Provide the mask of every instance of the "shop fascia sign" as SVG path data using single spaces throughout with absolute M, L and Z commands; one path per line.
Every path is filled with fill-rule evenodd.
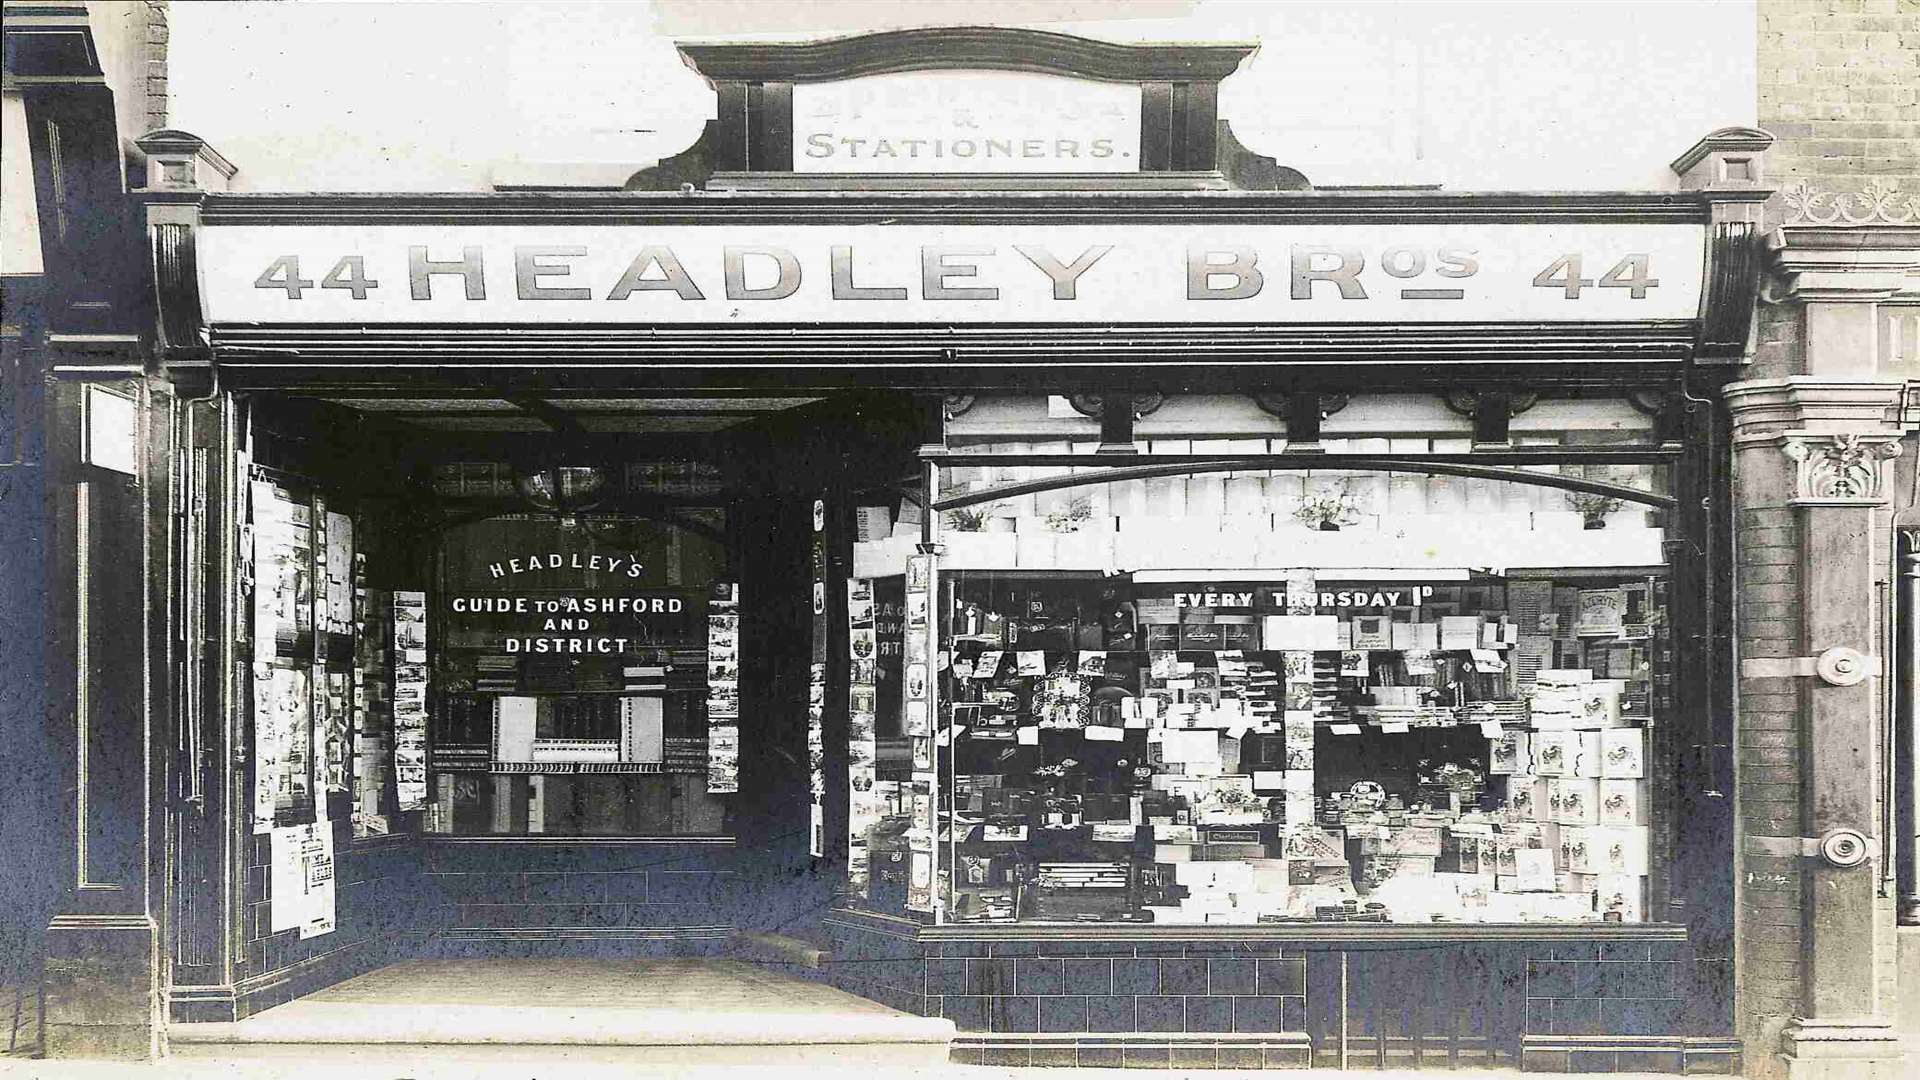
M 200 232 L 203 309 L 210 323 L 730 324 L 1251 323 L 1648 322 L 1696 318 L 1702 286 L 1706 227 L 1688 223 L 1114 224 L 457 226 L 211 225 Z

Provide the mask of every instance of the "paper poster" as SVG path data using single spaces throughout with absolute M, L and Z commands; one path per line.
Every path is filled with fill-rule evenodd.
M 298 928 L 302 939 L 330 933 L 335 929 L 335 895 L 333 834 L 330 825 L 322 823 L 276 828 L 270 831 L 270 864 L 269 869 L 270 929 L 275 932 Z
M 268 481 L 250 481 L 253 578 L 253 629 L 254 661 L 261 664 L 277 657 L 312 660 L 313 578 L 311 508 L 297 501 L 292 493 Z
M 312 742 L 312 681 L 308 669 L 277 665 L 263 667 L 256 664 L 254 682 L 254 764 L 255 772 L 254 833 L 267 832 L 275 826 L 311 821 L 314 809 Z

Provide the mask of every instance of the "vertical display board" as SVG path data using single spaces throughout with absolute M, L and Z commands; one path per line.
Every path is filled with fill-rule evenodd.
M 848 692 L 849 730 L 848 886 L 851 892 L 863 898 L 870 896 L 870 830 L 884 814 L 876 784 L 879 633 L 874 581 L 863 578 L 850 578 L 847 583 L 847 604 L 849 667 Z
M 402 811 L 421 810 L 427 806 L 427 600 L 425 591 L 401 590 L 393 593 L 393 726 L 394 762 L 398 808 Z
M 906 613 L 902 689 L 902 729 L 912 748 L 911 823 L 907 832 L 909 863 L 906 907 L 932 913 L 945 890 L 936 887 L 934 847 L 937 835 L 935 812 L 939 788 L 933 735 L 935 655 L 931 616 L 936 589 L 934 555 L 918 553 L 908 558 L 904 593 Z
M 736 793 L 739 789 L 739 685 L 740 663 L 739 634 L 739 584 L 728 582 L 715 585 L 709 602 L 707 620 L 707 711 L 708 793 L 713 794 Z
M 809 672 L 807 745 L 810 770 L 809 852 L 814 857 L 825 857 L 825 821 L 824 718 L 826 698 L 828 635 L 826 518 L 827 505 L 824 499 L 814 499 L 811 510 L 810 576 L 811 580 L 811 660 Z
M 265 833 L 277 826 L 312 822 L 315 810 L 313 743 L 314 567 L 312 509 L 292 492 L 256 473 L 248 484 L 251 539 L 254 747 L 254 833 Z

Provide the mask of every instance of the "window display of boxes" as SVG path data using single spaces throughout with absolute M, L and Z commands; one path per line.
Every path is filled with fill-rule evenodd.
M 1574 762 L 1574 775 L 1597 780 L 1602 774 L 1601 757 L 1602 745 L 1599 731 L 1581 730 L 1573 732 L 1577 746 Z
M 1543 821 L 1550 820 L 1549 792 L 1546 780 L 1529 774 L 1514 776 L 1509 783 L 1508 807 L 1519 819 L 1531 821 Z
M 1642 728 L 1619 728 L 1600 731 L 1601 776 L 1612 779 L 1638 779 L 1645 778 L 1646 730 Z
M 1564 825 L 1594 825 L 1599 823 L 1599 780 L 1583 778 L 1555 778 L 1548 781 L 1548 805 L 1553 815 L 1553 822 Z
M 1568 872 L 1579 874 L 1614 875 L 1644 875 L 1647 871 L 1647 832 L 1644 828 L 1630 827 L 1584 826 L 1563 829 L 1560 846 Z
M 1578 758 L 1582 743 L 1577 732 L 1563 730 L 1535 731 L 1530 740 L 1532 774 L 1543 777 L 1563 777 L 1578 775 Z
M 1554 892 L 1557 884 L 1554 852 L 1543 848 L 1517 847 L 1512 850 L 1513 872 L 1500 874 L 1497 879 L 1497 889 L 1502 892 Z
M 1531 752 L 1528 732 L 1521 730 L 1504 730 L 1498 738 L 1490 740 L 1489 773 L 1495 775 L 1511 775 L 1525 772 L 1529 766 Z
M 1603 875 L 1596 878 L 1595 899 L 1595 912 L 1601 919 L 1611 921 L 1616 917 L 1622 922 L 1637 923 L 1645 920 L 1644 896 L 1646 878 L 1635 875 Z
M 1642 826 L 1648 824 L 1646 782 L 1641 780 L 1606 779 L 1599 781 L 1600 793 L 1599 824 L 1614 826 Z

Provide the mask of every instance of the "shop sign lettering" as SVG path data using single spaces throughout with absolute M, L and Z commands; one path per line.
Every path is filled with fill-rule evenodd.
M 1274 592 L 1267 595 L 1275 609 L 1300 608 L 1336 609 L 1341 608 L 1373 608 L 1418 606 L 1424 598 L 1433 595 L 1433 585 L 1420 585 L 1391 590 L 1369 589 L 1347 589 L 1306 592 Z M 1172 601 L 1176 607 L 1192 607 L 1251 608 L 1255 606 L 1257 593 L 1253 591 L 1206 591 L 1202 592 L 1174 592 Z
M 793 168 L 799 173 L 1109 173 L 1139 170 L 1141 95 L 1137 86 L 1026 72 L 942 70 L 893 73 L 833 81 L 798 83 L 793 86 Z
M 203 230 L 206 310 L 212 322 L 794 323 L 823 322 L 967 323 L 1010 320 L 1064 322 L 1429 322 L 1539 320 L 1635 321 L 1689 319 L 1697 315 L 1704 246 L 1701 225 L 1248 225 L 1234 226 L 1118 225 L 454 227 L 217 226 Z

